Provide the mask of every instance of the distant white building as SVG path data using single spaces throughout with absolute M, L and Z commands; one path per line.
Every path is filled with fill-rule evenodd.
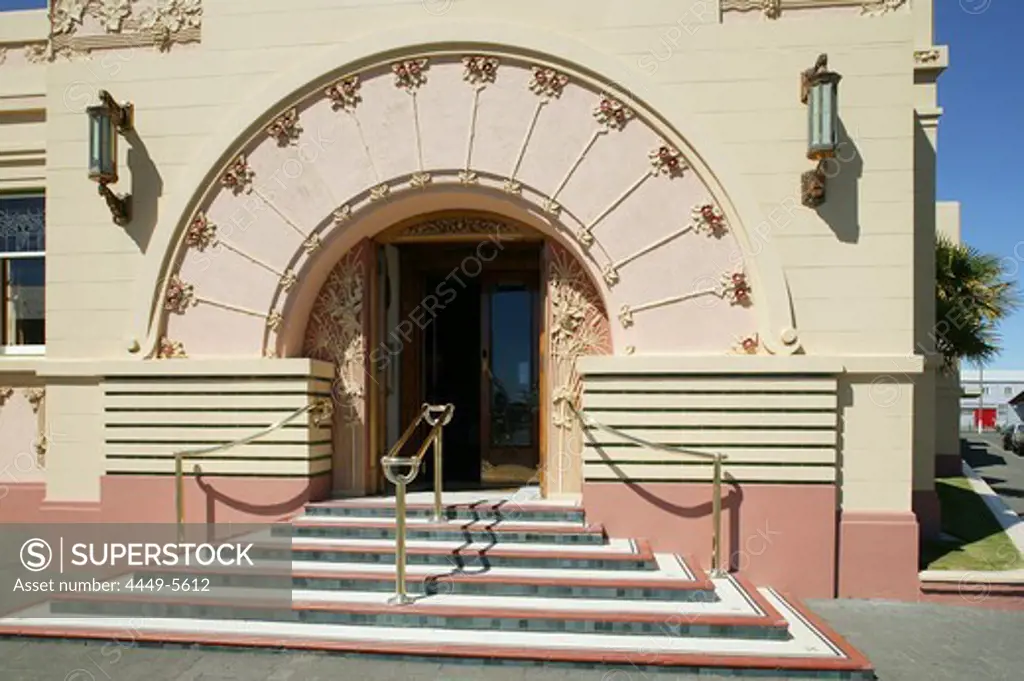
M 970 429 L 976 427 L 978 409 L 987 413 L 986 426 L 1024 421 L 1024 382 L 1024 371 L 1001 371 L 995 370 L 980 372 L 976 370 L 964 370 L 961 374 L 961 384 L 963 391 L 961 402 L 961 429 Z M 1015 405 L 1010 402 L 1015 401 Z

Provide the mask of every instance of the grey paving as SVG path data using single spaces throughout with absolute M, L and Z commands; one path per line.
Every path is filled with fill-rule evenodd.
M 624 671 L 553 669 L 530 667 L 491 667 L 285 652 L 222 651 L 175 648 L 133 647 L 130 641 L 83 643 L 22 640 L 0 640 L 0 678 L 4 681 L 326 681 L 357 679 L 369 681 L 458 681 L 478 679 L 493 681 L 638 681 L 670 679 L 681 681 L 724 681 L 721 676 L 671 674 L 652 676 L 636 670 Z M 880 681 L 1020 681 L 1024 675 L 1024 613 L 936 605 L 859 601 L 813 601 L 809 605 L 873 660 Z
M 993 434 L 975 435 L 964 435 L 962 454 L 964 459 L 1000 496 L 1018 515 L 1024 514 L 1024 455 L 1019 455 L 1002 449 L 1002 436 Z

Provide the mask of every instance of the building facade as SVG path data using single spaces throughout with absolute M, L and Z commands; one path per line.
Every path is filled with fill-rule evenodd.
M 710 542 L 710 466 L 583 427 L 577 409 L 633 438 L 726 454 L 725 543 L 732 568 L 804 596 L 912 596 L 917 593 L 918 533 L 936 522 L 935 460 L 954 446 L 935 429 L 941 383 L 933 350 L 934 302 L 936 79 L 947 64 L 947 50 L 933 44 L 931 0 L 842 0 L 585 2 L 216 0 L 53 1 L 50 9 L 0 16 L 0 179 L 6 294 L 0 377 L 0 519 L 7 521 L 173 521 L 175 452 L 235 439 L 326 397 L 334 406 L 330 424 L 308 418 L 187 471 L 186 514 L 197 522 L 283 517 L 310 499 L 374 494 L 384 489 L 379 460 L 425 402 L 452 402 L 457 414 L 446 436 L 446 482 L 473 485 L 538 485 L 545 497 L 577 499 L 613 535 L 649 537 L 656 547 L 703 557 Z M 808 112 L 800 96 L 801 75 L 822 54 L 840 75 L 838 150 L 808 185 Z M 118 178 L 99 193 L 90 178 L 87 110 L 102 90 L 134 111 L 120 138 Z M 814 206 L 815 179 L 824 179 L 824 202 Z
M 1024 392 L 1024 371 L 1006 371 L 994 370 L 981 372 L 977 370 L 966 370 L 961 373 L 962 392 L 960 426 L 962 430 L 977 429 L 980 419 L 983 423 L 983 427 L 990 429 L 994 427 L 1022 422 L 1021 416 L 1011 403 L 1020 393 Z

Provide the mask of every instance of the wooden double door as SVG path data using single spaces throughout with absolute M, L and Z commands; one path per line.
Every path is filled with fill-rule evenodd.
M 509 487 L 539 483 L 540 445 L 540 358 L 542 323 L 540 243 L 503 243 L 500 249 L 493 243 L 405 244 L 398 247 L 400 266 L 400 318 L 414 323 L 404 325 L 409 338 L 401 358 L 401 423 L 406 424 L 415 418 L 422 403 L 455 404 L 455 416 L 444 432 L 444 476 L 446 488 Z M 430 480 L 432 475 L 421 475 L 421 480 Z

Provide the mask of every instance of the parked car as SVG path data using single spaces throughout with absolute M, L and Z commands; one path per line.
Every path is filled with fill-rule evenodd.
M 1003 446 L 1004 450 L 1012 451 L 1019 454 L 1024 453 L 1024 423 L 1020 423 L 1008 426 L 1004 431 L 1003 436 Z

